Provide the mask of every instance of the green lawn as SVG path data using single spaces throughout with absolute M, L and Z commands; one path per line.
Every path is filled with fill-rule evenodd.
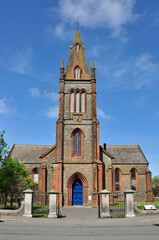
M 144 210 L 144 205 L 153 205 L 157 208 L 155 209 L 159 209 L 159 202 L 138 202 L 136 203 L 140 205 L 139 209 Z

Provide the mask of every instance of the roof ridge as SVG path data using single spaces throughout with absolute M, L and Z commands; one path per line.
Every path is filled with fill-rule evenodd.
M 14 144 L 14 146 L 18 146 L 16 145 L 21 146 L 50 146 L 51 147 L 55 145 L 47 145 L 33 144 Z

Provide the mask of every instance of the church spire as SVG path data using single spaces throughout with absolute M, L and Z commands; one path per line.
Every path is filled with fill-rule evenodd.
M 75 36 L 73 45 L 79 43 L 81 46 L 82 44 L 81 37 L 80 36 L 79 29 L 77 28 Z
M 87 63 L 85 55 L 85 48 L 82 44 L 81 38 L 80 35 L 79 30 L 77 27 L 76 33 L 74 39 L 73 45 L 70 48 L 71 50 L 69 59 L 66 70 L 66 78 L 69 79 L 78 79 L 87 80 L 91 78 Z M 76 70 L 77 68 L 77 72 Z M 78 75 L 77 73 L 78 71 Z

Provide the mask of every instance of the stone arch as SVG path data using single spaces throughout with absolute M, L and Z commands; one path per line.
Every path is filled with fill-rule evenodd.
M 68 195 L 68 206 L 72 206 L 72 187 L 74 180 L 78 178 L 79 179 L 80 179 L 83 185 L 83 205 L 87 205 L 88 203 L 88 182 L 86 178 L 83 174 L 79 172 L 75 172 L 69 179 L 67 183 Z
M 130 174 L 130 189 L 134 190 L 134 191 L 138 192 L 138 174 L 139 174 L 137 169 L 134 167 L 130 170 L 129 176 Z M 132 179 L 132 171 L 134 175 L 134 179 Z M 134 187 L 132 186 L 133 184 L 136 188 L 136 190 L 132 188 Z M 134 180 L 134 184 L 133 182 Z

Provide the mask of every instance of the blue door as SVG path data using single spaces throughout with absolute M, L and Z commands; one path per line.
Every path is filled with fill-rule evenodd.
M 83 205 L 83 186 L 81 180 L 77 178 L 77 179 L 74 180 L 72 188 L 72 192 L 73 196 L 72 197 L 73 201 L 72 205 Z

